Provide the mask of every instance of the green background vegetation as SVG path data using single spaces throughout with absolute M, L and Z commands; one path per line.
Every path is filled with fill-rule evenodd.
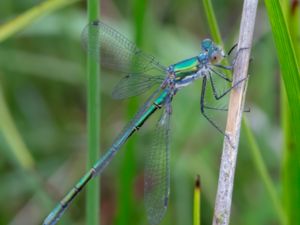
M 0 198 L 0 224 L 40 224 L 55 204 L 72 186 L 85 171 L 87 148 L 87 94 L 86 55 L 81 46 L 80 34 L 87 21 L 86 1 L 53 0 L 46 6 L 32 9 L 42 2 L 38 0 L 0 1 Z M 298 114 L 297 109 L 300 94 L 294 86 L 299 78 L 299 69 L 288 59 L 300 54 L 300 27 L 299 8 L 286 0 L 281 4 L 292 39 L 284 39 L 285 31 L 275 8 L 270 7 L 270 1 L 265 5 L 261 3 L 258 8 L 252 54 L 246 104 L 252 111 L 245 114 L 248 126 L 242 129 L 233 197 L 231 224 L 251 225 L 256 224 L 282 224 L 282 211 L 286 214 L 287 224 L 299 224 L 300 198 L 299 151 L 299 121 L 293 116 Z M 177 94 L 173 102 L 171 158 L 171 197 L 167 213 L 161 224 L 192 225 L 193 186 L 196 173 L 201 175 L 202 192 L 201 214 L 202 224 L 211 224 L 216 190 L 223 137 L 201 116 L 199 104 L 201 80 Z M 155 55 L 165 66 L 199 53 L 201 39 L 213 37 L 202 1 L 179 1 L 101 0 L 101 19 L 123 33 L 145 51 Z M 151 118 L 139 133 L 128 142 L 101 176 L 101 206 L 98 210 L 102 224 L 147 224 L 143 203 L 143 178 L 144 158 L 150 145 L 155 118 Z M 144 101 L 145 96 L 120 102 L 111 99 L 111 89 L 121 76 L 101 72 L 101 150 L 107 149 L 124 125 Z M 225 49 L 229 50 L 237 40 L 243 1 L 238 0 L 218 1 L 212 1 Z M 85 195 L 83 192 L 67 212 L 59 224 L 85 224 Z M 284 93 L 281 72 L 284 77 L 288 99 Z M 292 105 L 290 114 L 287 98 Z M 15 20 L 20 14 L 25 16 Z M 285 44 L 290 42 L 295 46 Z

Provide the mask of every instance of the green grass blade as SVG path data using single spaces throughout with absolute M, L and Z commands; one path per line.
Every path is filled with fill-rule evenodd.
M 219 29 L 216 18 L 213 8 L 211 0 L 203 0 L 204 9 L 208 23 L 212 37 L 215 42 L 219 44 L 223 44 Z
M 300 146 L 300 112 L 299 108 L 300 96 L 300 74 L 299 67 L 297 61 L 295 52 L 286 21 L 284 17 L 282 9 L 279 0 L 265 0 L 265 3 L 271 26 L 276 48 L 282 76 L 287 94 L 287 98 L 289 103 L 293 124 L 295 137 L 297 141 L 297 146 Z M 300 159 L 300 148 L 295 148 L 296 156 L 299 163 Z
M 282 97 L 283 101 L 282 107 L 283 113 L 283 125 L 285 142 L 284 145 L 283 178 L 283 188 L 284 206 L 288 220 L 288 224 L 292 224 L 296 221 L 300 220 L 299 210 L 300 206 L 299 193 L 300 184 L 299 180 L 300 174 L 299 166 L 300 158 L 300 113 L 299 109 L 300 95 L 300 73 L 295 51 L 290 33 L 288 27 L 288 25 L 283 13 L 283 10 L 278 0 L 271 1 L 265 0 L 265 2 L 271 26 L 276 48 L 282 76 L 287 98 Z M 288 101 L 288 105 L 284 103 Z
M 288 220 L 288 224 L 293 224 L 293 221 L 299 221 L 300 219 L 298 212 L 300 208 L 300 198 L 299 194 L 300 182 L 296 182 L 300 180 L 300 166 L 299 161 L 297 157 L 297 151 L 294 151 L 293 148 L 299 148 L 299 144 L 294 133 L 295 132 L 294 125 L 288 103 L 286 93 L 283 83 L 281 79 L 281 118 L 283 131 L 284 141 L 283 150 L 282 173 L 282 178 L 283 202 L 286 213 Z M 298 43 L 298 39 L 300 31 L 300 23 L 299 19 L 300 13 L 299 6 L 290 4 L 290 1 L 283 1 L 284 5 L 282 5 L 286 16 L 291 33 L 291 37 L 295 48 L 296 53 L 298 57 L 298 64 L 300 59 L 300 48 Z
M 44 190 L 42 182 L 35 170 L 36 163 L 25 143 L 15 124 L 9 109 L 6 103 L 5 99 L 3 95 L 2 87 L 0 85 L 0 138 L 3 138 L 9 150 L 8 154 L 9 154 L 8 158 L 11 158 L 12 164 L 14 164 L 17 170 L 19 170 L 23 178 L 20 182 L 20 184 L 27 185 L 29 186 L 31 191 L 37 195 L 39 199 L 42 204 L 43 208 L 50 210 L 53 204 L 52 200 Z
M 283 83 L 281 85 L 281 121 L 283 130 L 284 140 L 283 150 L 282 173 L 283 201 L 285 211 L 287 218 L 287 224 L 289 225 L 294 224 L 293 221 L 300 221 L 299 209 L 300 207 L 300 198 L 299 194 L 300 182 L 300 165 L 296 153 L 293 148 L 299 146 L 297 140 L 294 138 L 295 136 L 293 128 L 293 123 L 292 121 L 286 94 L 285 89 Z
M 279 199 L 275 188 L 265 166 L 264 162 L 262 158 L 261 151 L 259 148 L 254 136 L 245 118 L 243 118 L 242 123 L 243 128 L 245 132 L 249 143 L 252 156 L 256 169 L 257 169 L 262 181 L 263 181 L 268 193 L 271 200 L 272 201 L 276 211 L 277 211 L 279 219 L 281 224 L 286 224 L 286 220 L 284 212 L 281 203 Z
M 147 0 L 135 0 L 134 3 L 133 7 L 134 13 L 134 17 L 135 35 L 135 41 L 138 46 L 141 46 L 143 43 L 144 29 L 145 11 L 146 13 Z
M 87 60 L 87 114 L 88 146 L 87 169 L 91 168 L 99 157 L 100 141 L 100 75 L 100 68 L 97 62 L 100 58 L 96 60 L 88 55 Z M 98 225 L 100 221 L 99 219 L 100 211 L 99 203 L 100 199 L 100 178 L 98 177 L 91 181 L 91 183 L 87 187 L 86 212 L 86 225 Z M 93 21 L 99 18 L 100 10 L 100 4 L 99 0 L 88 0 L 87 2 L 88 18 L 89 22 Z M 93 40 L 88 40 L 91 42 Z
M 293 1 L 293 3 L 292 4 L 289 0 L 287 3 L 288 7 L 283 11 L 287 11 L 287 20 L 289 25 L 289 29 L 291 33 L 291 37 L 293 42 L 293 46 L 295 50 L 298 60 L 298 64 L 299 66 L 300 58 L 300 46 L 299 42 L 300 32 L 300 8 L 299 1 Z
M 14 121 L 11 115 L 2 93 L 2 88 L 0 87 L 0 124 L 1 134 L 5 140 L 13 156 L 14 163 L 23 175 L 25 185 L 28 185 L 33 193 L 37 195 L 39 200 L 48 211 L 50 210 L 53 203 L 50 197 L 44 191 L 44 187 L 40 178 L 37 174 L 35 170 L 36 163 L 20 134 Z M 13 36 L 33 23 L 39 18 L 62 8 L 70 4 L 77 2 L 79 0 L 49 0 L 41 3 L 19 15 L 15 18 L 0 26 L 0 43 Z
M 201 225 L 201 190 L 202 192 L 201 188 L 200 177 L 201 176 L 197 175 L 194 188 L 194 196 L 193 213 L 193 225 Z
M 0 26 L 0 42 L 3 41 L 18 32 L 26 27 L 36 21 L 36 19 L 47 14 L 59 9 L 72 3 L 74 3 L 79 0 L 48 0 L 34 7 L 20 15 L 14 19 L 5 24 Z
M 11 116 L 7 106 L 2 92 L 2 88 L 0 86 L 0 128 L 1 132 L 10 148 L 16 160 L 22 169 L 27 170 L 31 170 L 35 167 L 35 162 L 30 152 L 27 148 L 16 127 Z

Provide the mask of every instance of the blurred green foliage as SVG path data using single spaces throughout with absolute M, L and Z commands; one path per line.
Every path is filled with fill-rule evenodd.
M 0 219 L 0 224 L 40 224 L 52 207 L 85 171 L 87 139 L 86 134 L 86 94 L 85 54 L 81 47 L 80 33 L 87 22 L 85 2 L 79 2 L 35 20 L 21 31 L 0 43 L 0 91 L 3 96 L 1 105 L 9 116 L 0 118 Z M 202 224 L 211 224 L 217 184 L 219 164 L 223 137 L 201 116 L 199 106 L 201 80 L 177 94 L 173 102 L 171 161 L 171 198 L 167 214 L 161 224 L 192 225 L 193 181 L 196 174 L 201 174 L 202 192 Z M 111 1 L 101 0 L 101 19 L 111 24 L 132 40 L 136 40 L 142 49 L 156 56 L 163 64 L 167 65 L 197 54 L 200 49 L 200 40 L 211 36 L 201 1 L 147 1 L 143 14 L 134 13 L 134 1 Z M 280 89 L 279 68 L 271 32 L 264 5 L 260 5 L 258 11 L 246 104 L 251 107 L 251 112 L 246 115 L 254 133 L 266 166 L 280 197 L 282 193 L 282 180 L 280 176 L 280 167 L 282 163 L 282 151 L 283 137 L 280 119 Z M 143 163 L 147 148 L 150 143 L 155 118 L 151 118 L 134 140 L 134 147 L 129 158 L 123 149 L 115 158 L 101 178 L 101 216 L 102 224 L 147 224 L 143 204 Z M 279 224 L 277 215 L 249 152 L 249 145 L 242 131 L 236 174 L 231 223 L 247 225 L 258 224 Z M 121 102 L 112 100 L 110 96 L 112 88 L 120 76 L 103 73 L 101 79 L 101 122 L 101 149 L 107 149 L 128 119 L 128 101 Z M 237 41 L 237 37 L 242 7 L 242 1 L 235 0 L 223 1 L 214 0 L 213 4 L 223 40 L 227 51 Z M 36 0 L 24 1 L 20 0 L 0 1 L 0 23 L 4 24 L 42 1 Z M 59 224 L 84 224 L 84 193 L 72 205 Z M 34 161 L 28 167 L 24 167 L 15 150 L 16 146 L 11 143 L 24 142 L 25 153 Z M 124 160 L 134 165 L 135 173 L 128 173 L 124 169 Z M 129 203 L 121 197 L 123 185 L 132 187 L 128 189 Z M 136 31 L 140 17 L 144 17 L 141 31 Z M 122 216 L 122 210 L 130 207 L 129 213 L 126 217 Z M 135 104 L 140 105 L 145 98 L 140 96 Z M 16 142 L 8 142 L 7 134 L 13 134 L 12 139 Z M 16 129 L 17 134 L 9 133 L 12 126 Z M 141 32 L 141 37 L 137 37 L 137 32 Z M 125 178 L 133 175 L 133 179 Z M 130 139 L 128 145 L 132 144 Z

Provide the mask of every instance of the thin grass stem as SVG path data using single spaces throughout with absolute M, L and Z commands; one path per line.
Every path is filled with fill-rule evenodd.
M 99 158 L 100 140 L 100 111 L 101 113 L 100 104 L 100 68 L 98 62 L 100 59 L 100 55 L 95 61 L 95 57 L 88 55 L 87 58 L 87 112 L 88 147 L 87 168 L 91 168 L 94 164 L 96 159 Z M 99 208 L 100 202 L 100 177 L 96 177 L 87 187 L 86 212 L 86 225 L 100 225 L 100 206 Z M 87 0 L 87 6 L 88 18 L 89 22 L 99 19 L 100 11 L 100 4 L 99 0 Z M 93 45 L 91 38 L 89 41 L 89 46 Z
M 213 225 L 228 225 L 230 220 L 231 205 L 235 171 L 239 140 L 241 123 L 244 106 L 244 102 L 246 91 L 247 82 L 243 82 L 231 91 L 230 96 L 226 129 L 225 131 L 226 135 L 224 141 L 219 178 L 215 207 L 213 222 Z M 235 65 L 234 64 L 233 84 L 239 81 L 248 77 L 248 68 L 250 57 L 250 53 L 254 28 L 258 1 L 256 0 L 245 0 L 244 3 L 240 28 L 240 32 L 238 44 L 238 53 Z

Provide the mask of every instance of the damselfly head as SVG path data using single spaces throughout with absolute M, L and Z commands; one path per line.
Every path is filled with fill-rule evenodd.
M 208 39 L 204 39 L 201 43 L 201 47 L 202 51 L 206 52 L 207 56 L 208 59 L 210 63 L 215 64 L 220 62 L 225 56 L 225 54 L 222 48 L 214 43 L 212 40 Z
M 211 49 L 208 53 L 208 57 L 211 64 L 217 64 L 221 62 L 225 56 L 225 54 L 222 48 L 218 46 L 213 46 L 215 47 Z
M 213 45 L 214 45 L 212 41 L 213 40 L 208 39 L 204 39 L 203 41 L 202 39 L 201 46 L 201 50 L 207 52 L 208 52 Z

